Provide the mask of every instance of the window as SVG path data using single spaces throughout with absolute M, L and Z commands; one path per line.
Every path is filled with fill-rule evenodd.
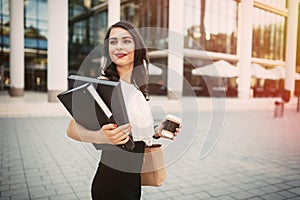
M 69 72 L 73 73 L 77 72 L 86 57 L 98 44 L 103 42 L 107 28 L 107 6 L 105 9 L 105 6 L 100 10 L 92 6 L 96 6 L 106 1 L 96 0 L 87 1 L 79 0 L 70 0 L 69 3 L 69 67 Z M 90 66 L 90 69 L 81 69 L 83 74 L 90 76 L 94 73 L 92 71 L 98 70 L 99 65 L 95 64 Z
M 232 0 L 186 0 L 185 3 L 185 48 L 198 49 L 204 48 L 205 50 L 209 51 L 232 54 L 236 54 L 237 22 L 237 2 Z
M 285 60 L 285 42 L 284 44 L 285 36 L 285 17 L 268 11 L 257 8 L 254 8 L 253 31 L 253 37 L 252 56 L 258 58 L 268 59 L 275 60 Z
M 268 5 L 281 9 L 282 9 L 286 8 L 287 4 L 286 3 L 287 0 L 255 0 L 258 2 Z
M 144 40 L 146 45 L 150 50 L 161 49 L 166 49 L 168 46 L 167 40 L 168 34 L 168 18 L 169 14 L 168 10 L 169 6 L 169 2 L 166 0 L 153 0 L 149 1 L 143 0 L 137 0 L 135 1 L 129 1 L 121 5 L 121 20 L 130 21 L 135 27 L 141 28 L 139 31 Z
M 47 18 L 48 20 L 47 7 L 47 0 L 26 0 L 25 3 L 25 22 L 24 20 L 25 26 L 25 48 L 31 49 L 46 50 L 47 50 L 47 29 L 48 23 Z
M 1 52 L 8 49 L 9 47 L 9 19 L 10 21 L 9 12 L 9 1 L 7 0 L 0 0 L 0 38 Z M 2 61 L 2 58 L 1 59 Z

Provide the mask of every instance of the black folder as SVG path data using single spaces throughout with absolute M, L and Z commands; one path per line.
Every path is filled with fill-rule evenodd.
M 104 125 L 110 123 L 115 123 L 119 125 L 123 125 L 129 123 L 120 83 L 112 81 L 98 79 L 80 76 L 71 75 L 68 79 L 69 81 L 70 89 L 64 92 L 60 93 L 57 97 L 62 103 L 75 120 L 78 123 L 90 130 L 98 130 Z M 131 133 L 130 135 L 130 140 L 124 145 L 127 149 L 131 150 L 134 148 L 134 144 Z M 104 149 L 110 145 L 94 144 L 96 149 Z

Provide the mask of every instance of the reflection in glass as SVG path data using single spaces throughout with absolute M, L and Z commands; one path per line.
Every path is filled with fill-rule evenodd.
M 185 34 L 187 38 L 185 42 L 185 48 L 199 49 L 198 48 L 200 44 L 205 50 L 209 51 L 232 54 L 236 54 L 237 20 L 237 7 L 238 3 L 236 1 L 228 0 L 203 0 L 193 1 L 185 0 Z
M 285 60 L 285 46 L 284 42 L 285 34 L 285 17 L 260 9 L 254 7 L 253 32 L 253 39 L 252 56 L 259 58 L 275 60 Z
M 135 1 L 129 1 L 121 4 L 121 20 L 129 21 L 136 27 L 141 28 L 139 27 L 147 28 L 154 27 L 158 27 L 158 29 L 149 32 L 148 29 L 141 29 L 141 33 L 140 33 L 144 40 L 146 45 L 152 49 L 166 49 L 168 45 L 167 41 L 168 33 L 166 30 L 168 27 L 168 21 L 169 11 L 168 13 L 169 2 L 165 0 L 153 0 L 149 1 L 141 0 Z
M 102 0 L 70 0 L 69 3 L 69 61 L 69 73 L 75 74 L 77 73 L 81 73 L 81 75 L 94 76 L 97 71 L 99 67 L 99 63 L 92 63 L 89 69 L 86 69 L 83 71 L 78 72 L 79 67 L 87 55 L 91 52 L 93 48 L 104 40 L 106 29 L 107 31 L 107 7 L 102 7 L 99 11 L 98 8 L 92 6 L 98 6 L 100 3 L 107 2 Z
M 286 1 L 288 0 L 255 0 L 258 2 L 268 5 L 281 9 L 287 8 L 286 7 Z

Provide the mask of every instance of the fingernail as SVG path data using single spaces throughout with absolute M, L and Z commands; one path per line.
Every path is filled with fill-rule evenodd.
M 116 128 L 118 125 L 116 124 L 112 125 Z

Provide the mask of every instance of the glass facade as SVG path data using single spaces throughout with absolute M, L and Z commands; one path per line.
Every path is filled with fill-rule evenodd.
M 90 11 L 90 10 L 96 6 L 100 5 L 107 2 L 107 0 L 69 0 L 69 18 L 77 17 L 83 14 L 85 14 Z
M 101 3 L 105 3 L 105 1 L 96 0 L 92 1 L 82 0 L 70 0 L 69 3 L 69 73 L 74 74 L 78 73 L 78 74 L 90 76 L 97 76 L 98 73 L 99 63 L 92 63 L 88 68 L 84 68 L 80 69 L 81 64 L 89 53 L 100 43 L 104 40 L 106 29 L 107 31 L 107 6 L 106 6 L 100 10 L 95 7 Z
M 237 33 L 239 0 L 184 0 L 184 48 L 221 53 L 221 55 L 237 55 Z M 86 57 L 98 44 L 102 43 L 108 26 L 107 0 L 69 0 L 68 18 L 69 22 L 69 74 L 76 73 L 89 76 L 94 76 L 98 75 L 99 62 L 91 64 L 90 68 L 80 69 L 80 66 Z M 24 21 L 25 69 L 25 90 L 47 91 L 47 29 L 48 23 L 47 8 L 48 0 L 24 0 Z M 253 36 L 252 57 L 264 60 L 272 60 L 285 61 L 286 19 L 288 0 L 258 0 L 254 2 L 253 25 Z M 139 30 L 150 52 L 162 49 L 168 49 L 169 5 L 169 0 L 121 0 L 120 19 L 133 23 Z M 0 86 L 1 90 L 9 87 L 9 48 L 10 40 L 9 36 L 10 26 L 9 0 L 0 0 Z M 162 70 L 162 74 L 149 76 L 155 82 L 166 86 L 167 78 L 167 56 L 152 57 L 150 61 Z M 192 68 L 185 63 L 184 75 L 190 81 L 200 81 L 193 76 L 188 77 Z M 300 49 L 297 43 L 297 72 L 300 73 Z M 202 59 L 197 66 L 206 65 L 206 61 Z M 300 37 L 300 23 L 298 29 L 298 41 Z M 166 94 L 165 87 L 159 92 Z
M 124 1 L 121 5 L 121 20 L 128 21 L 132 23 L 136 27 L 137 27 L 149 51 L 164 50 L 168 49 L 168 28 L 169 14 L 168 10 L 169 6 L 169 0 L 153 0 L 149 1 L 141 0 L 135 0 L 133 1 Z M 154 74 L 150 73 L 149 80 L 149 93 L 157 95 L 167 95 L 167 56 L 162 56 L 158 58 L 150 58 L 151 68 L 161 71 L 162 72 L 158 74 Z
M 237 1 L 229 0 L 185 0 L 185 33 L 186 39 L 185 44 L 185 48 L 196 49 L 200 49 L 204 48 L 207 52 L 208 51 L 231 54 L 236 54 L 237 40 L 237 9 L 238 5 Z
M 47 91 L 47 31 L 48 25 L 47 0 L 25 0 L 24 3 L 24 37 L 25 59 L 25 90 Z
M 9 85 L 9 36 L 9 23 L 10 19 L 9 12 L 9 0 L 0 0 L 0 49 L 0 90 L 8 89 Z
M 297 49 L 296 64 L 296 72 L 299 73 L 300 73 L 300 42 L 297 42 Z M 298 32 L 297 41 L 300 41 L 300 7 L 299 5 L 298 20 Z M 298 81 L 299 83 L 298 82 L 299 88 L 299 92 L 300 90 L 300 81 Z
M 282 9 L 286 8 L 287 4 L 286 3 L 287 0 L 255 0 L 258 2 L 262 3 L 266 5 L 270 5 L 270 6 Z
M 252 56 L 258 58 L 268 59 L 273 60 L 281 60 L 281 61 L 285 60 L 285 48 L 286 18 L 283 16 L 264 10 L 258 8 L 254 8 L 253 31 L 253 37 Z
M 10 19 L 9 12 L 9 0 L 0 0 L 0 31 L 1 35 L 0 39 L 1 47 L 1 52 L 5 51 L 3 50 L 8 50 L 9 46 L 9 23 Z M 4 60 L 3 57 L 1 57 L 2 62 Z M 2 54 L 0 55 L 2 56 Z
M 25 26 L 25 48 L 31 49 L 42 50 L 47 50 L 47 28 L 48 24 L 47 20 L 48 16 L 47 9 L 47 0 L 26 0 L 25 3 L 25 13 L 24 11 L 25 17 L 25 22 L 24 20 Z
M 218 53 L 235 55 L 237 52 L 237 35 L 238 13 L 238 1 L 232 0 L 185 0 L 185 7 L 184 30 L 185 39 L 184 48 L 198 50 L 204 50 L 210 52 L 216 52 Z M 192 87 L 197 96 L 218 96 L 226 94 L 226 96 L 237 96 L 237 86 L 235 82 L 235 78 L 225 78 L 196 75 L 192 75 L 192 70 L 196 67 L 200 67 L 211 64 L 211 59 L 207 56 L 206 58 L 185 58 L 189 61 L 185 61 L 184 68 L 184 77 L 189 83 L 183 85 L 183 95 L 192 95 L 189 88 Z M 227 89 L 223 91 L 214 92 L 211 88 L 224 88 L 225 85 Z
M 121 4 L 121 20 L 128 21 L 137 27 L 143 29 L 140 29 L 140 33 L 144 40 L 146 45 L 150 50 L 161 49 L 168 49 L 168 25 L 169 17 L 168 19 L 169 14 L 168 10 L 169 4 L 169 0 L 153 0 L 149 1 L 141 0 L 136 0 L 134 1 L 128 1 Z

